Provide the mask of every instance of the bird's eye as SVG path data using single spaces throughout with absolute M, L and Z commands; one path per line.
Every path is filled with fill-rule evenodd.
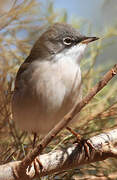
M 63 42 L 64 44 L 69 46 L 70 44 L 71 46 L 72 40 L 70 37 L 65 37 L 67 38 L 63 38 Z

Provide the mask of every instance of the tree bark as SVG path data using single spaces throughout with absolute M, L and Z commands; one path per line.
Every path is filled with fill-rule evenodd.
M 38 176 L 43 176 L 51 174 L 70 169 L 79 167 L 81 165 L 88 164 L 93 162 L 102 161 L 110 157 L 117 158 L 117 147 L 116 149 L 117 141 L 117 129 L 115 129 L 108 132 L 100 134 L 89 139 L 84 144 L 80 144 L 76 143 L 69 147 L 65 149 L 61 149 L 50 152 L 51 153 L 41 155 L 36 157 L 34 161 L 32 163 L 30 167 L 28 167 L 24 173 L 20 174 L 20 177 L 17 176 L 17 168 L 20 164 L 20 161 L 13 162 L 3 165 L 0 166 L 0 180 L 30 180 Z M 40 169 L 40 162 L 42 165 L 42 169 Z

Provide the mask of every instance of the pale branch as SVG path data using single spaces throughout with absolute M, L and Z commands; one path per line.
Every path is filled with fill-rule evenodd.
M 30 165 L 35 158 L 35 157 L 39 155 L 43 150 L 52 140 L 63 128 L 67 126 L 67 125 L 75 116 L 77 114 L 86 106 L 89 102 L 103 87 L 107 85 L 107 84 L 117 73 L 117 64 L 115 64 L 113 68 L 109 70 L 97 84 L 93 87 L 85 98 L 83 98 L 83 100 L 75 105 L 67 115 L 65 115 L 63 119 L 51 130 L 37 146 L 34 150 L 27 155 L 21 162 L 19 166 L 17 168 L 17 174 L 21 174 L 20 173 L 25 171 L 28 166 L 29 165 Z
M 83 144 L 81 145 L 80 145 L 76 143 L 71 146 L 71 147 L 64 149 L 62 148 L 58 150 L 53 151 L 47 154 L 44 154 L 39 156 L 32 162 L 31 166 L 27 168 L 26 173 L 24 173 L 20 174 L 20 177 L 16 176 L 17 171 L 17 167 L 18 167 L 21 161 L 12 162 L 7 164 L 3 165 L 0 166 L 0 180 L 30 180 L 34 178 L 35 177 L 47 175 L 60 172 L 66 170 L 79 167 L 81 165 L 88 164 L 94 162 L 101 161 L 111 157 L 116 158 L 117 158 L 117 129 L 115 129 L 108 132 L 103 133 L 88 139 L 88 141 L 91 145 L 92 146 L 87 146 L 88 155 L 85 148 Z M 40 171 L 40 162 L 42 164 L 42 168 Z

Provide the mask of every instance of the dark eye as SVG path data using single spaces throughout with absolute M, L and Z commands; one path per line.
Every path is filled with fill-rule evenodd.
M 73 40 L 69 37 L 65 37 L 67 38 L 63 38 L 63 43 L 66 45 L 71 45 L 72 41 Z

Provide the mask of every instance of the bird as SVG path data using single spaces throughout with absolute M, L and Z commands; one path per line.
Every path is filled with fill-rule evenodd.
M 12 109 L 13 119 L 18 127 L 24 131 L 42 134 L 43 135 L 47 134 L 71 109 L 77 102 L 81 101 L 82 97 L 81 74 L 80 63 L 83 56 L 89 43 L 95 41 L 99 39 L 98 37 L 89 37 L 81 34 L 77 29 L 73 28 L 70 24 L 57 22 L 51 25 L 46 29 L 35 43 L 31 50 L 29 55 L 21 65 L 17 73 L 15 80 L 14 90 L 12 100 Z

